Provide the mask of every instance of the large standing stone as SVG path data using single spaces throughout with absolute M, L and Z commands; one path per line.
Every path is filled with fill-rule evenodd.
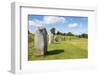
M 47 32 L 45 28 L 37 28 L 37 30 L 36 30 L 34 39 L 35 45 L 34 43 L 35 49 L 35 55 L 44 55 L 47 51 Z

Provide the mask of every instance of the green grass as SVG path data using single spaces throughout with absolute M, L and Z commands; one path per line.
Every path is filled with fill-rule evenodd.
M 34 35 L 30 34 L 29 34 L 28 38 L 29 36 L 28 45 L 28 59 L 29 61 L 34 60 L 48 60 L 63 59 L 72 59 L 87 58 L 88 57 L 87 42 L 88 42 L 87 39 L 84 38 L 70 37 L 70 40 L 68 36 L 64 36 L 66 37 L 65 41 L 62 41 L 54 43 L 48 44 L 48 53 L 46 55 L 42 56 L 35 56 L 34 54 L 35 50 L 34 45 Z

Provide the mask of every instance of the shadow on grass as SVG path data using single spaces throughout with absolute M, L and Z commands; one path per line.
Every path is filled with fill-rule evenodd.
M 58 42 L 54 43 L 52 44 L 61 44 Z
M 46 55 L 53 55 L 58 54 L 64 52 L 64 50 L 62 49 L 58 49 L 60 50 L 51 50 L 47 51 Z

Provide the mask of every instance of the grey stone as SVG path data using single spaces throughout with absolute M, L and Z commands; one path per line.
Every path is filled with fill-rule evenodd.
M 54 41 L 54 36 L 50 31 L 49 36 L 49 43 L 53 43 Z
M 44 43 L 44 53 L 48 52 L 47 51 L 48 43 L 47 37 L 47 33 L 46 28 L 43 28 L 43 33 L 42 31 L 43 35 L 43 37 L 44 41 L 43 39 Z
M 59 38 L 56 36 L 54 36 L 54 42 L 59 42 Z
M 36 55 L 45 55 L 45 54 L 47 51 L 47 32 L 45 28 L 42 28 L 38 27 L 35 33 L 34 40 L 35 54 Z

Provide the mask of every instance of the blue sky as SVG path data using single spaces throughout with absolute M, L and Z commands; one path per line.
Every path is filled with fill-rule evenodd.
M 29 15 L 28 17 L 29 31 L 33 33 L 34 33 L 37 27 L 45 27 L 47 30 L 49 32 L 51 28 L 56 28 L 56 31 L 59 31 L 64 33 L 71 32 L 74 34 L 88 33 L 88 17 L 74 16 L 52 16 L 38 15 Z

